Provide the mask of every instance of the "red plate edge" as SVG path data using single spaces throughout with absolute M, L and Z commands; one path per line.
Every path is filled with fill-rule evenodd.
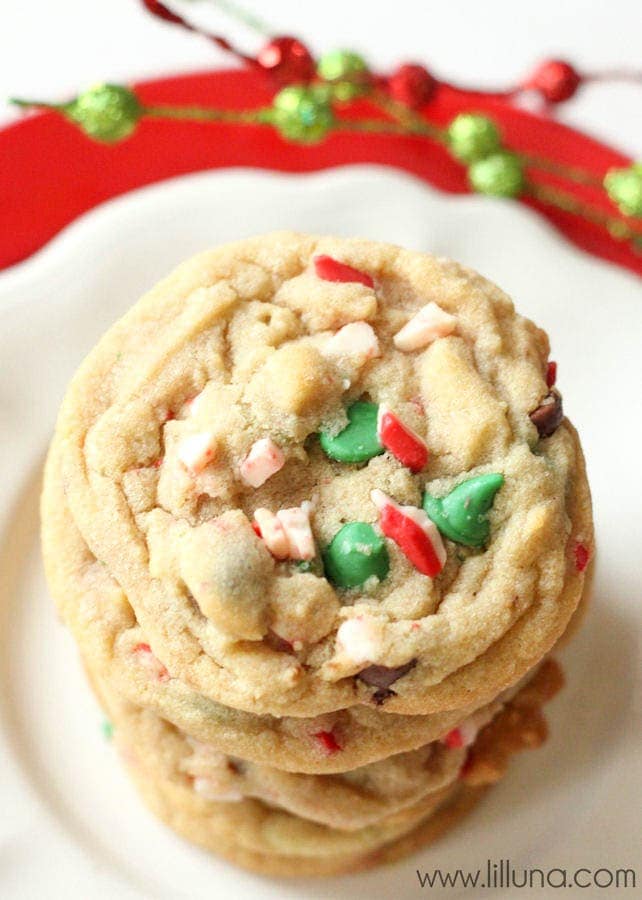
M 271 127 L 144 119 L 131 138 L 114 145 L 98 144 L 53 112 L 33 114 L 0 130 L 0 203 L 4 212 L 0 247 L 0 270 L 28 258 L 75 218 L 108 199 L 145 185 L 186 173 L 237 166 L 289 172 L 308 172 L 352 164 L 373 163 L 404 170 L 449 193 L 469 193 L 464 167 L 451 158 L 444 147 L 424 138 L 335 131 L 319 144 L 305 145 L 286 142 Z M 600 177 L 611 167 L 629 165 L 631 160 L 620 152 L 566 126 L 510 106 L 497 100 L 443 88 L 427 109 L 430 120 L 443 125 L 460 111 L 487 111 L 499 123 L 509 146 L 526 153 L 545 156 L 563 164 L 579 166 Z M 225 70 L 159 78 L 133 85 L 144 103 L 199 105 L 230 109 L 247 109 L 270 104 L 272 94 L 262 74 L 247 70 Z M 642 275 L 642 255 L 627 244 L 613 238 L 604 228 L 526 197 L 519 201 L 539 212 L 573 243 L 590 253 Z M 614 210 L 601 190 L 574 184 L 563 188 L 609 213 Z M 365 103 L 351 109 L 351 115 L 372 114 Z M 553 177 L 540 175 L 550 185 L 561 184 Z

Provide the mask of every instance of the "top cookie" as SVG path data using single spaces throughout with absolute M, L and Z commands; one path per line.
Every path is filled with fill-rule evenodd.
M 498 288 L 457 264 L 384 244 L 281 233 L 232 244 L 189 260 L 146 296 L 106 334 L 82 365 L 69 388 L 57 426 L 61 469 L 69 508 L 88 546 L 122 587 L 155 653 L 174 678 L 226 705 L 262 714 L 311 716 L 361 703 L 381 703 L 388 712 L 423 714 L 458 708 L 516 681 L 551 648 L 577 606 L 592 542 L 590 499 L 579 443 L 561 411 L 560 395 L 547 385 L 548 340 Z

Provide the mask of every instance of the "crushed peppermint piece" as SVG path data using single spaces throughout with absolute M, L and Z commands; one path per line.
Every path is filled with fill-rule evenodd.
M 363 321 L 348 323 L 338 330 L 326 343 L 324 351 L 327 355 L 341 357 L 361 357 L 364 361 L 381 355 L 378 339 L 371 325 Z
M 442 741 L 449 749 L 456 749 L 464 747 L 464 740 L 460 728 L 455 728 L 446 734 Z
M 290 546 L 288 538 L 282 523 L 276 515 L 267 509 L 259 508 L 254 513 L 255 530 L 265 543 L 268 550 L 276 559 L 287 559 L 290 554 Z
M 171 678 L 167 669 L 162 663 L 153 653 L 148 643 L 140 643 L 133 647 L 132 652 L 143 667 L 160 682 L 166 682 Z
M 238 802 L 244 800 L 244 794 L 236 788 L 230 786 L 222 788 L 213 778 L 200 776 L 193 779 L 193 790 L 207 800 L 215 802 Z
M 395 346 L 400 350 L 407 352 L 422 348 L 426 346 L 438 338 L 445 337 L 453 332 L 457 323 L 457 318 L 442 310 L 435 302 L 430 302 L 419 310 L 400 330 L 393 338 Z
M 327 255 L 316 255 L 313 260 L 316 275 L 323 280 L 334 282 L 360 283 L 370 288 L 374 288 L 374 281 L 370 275 L 359 270 L 345 263 L 343 263 Z
M 334 755 L 342 750 L 342 746 L 340 745 L 332 731 L 319 731 L 312 735 L 315 739 L 325 755 Z
M 310 522 L 310 505 L 305 503 L 300 506 L 278 511 L 277 516 L 286 533 L 289 545 L 289 557 L 297 560 L 308 560 L 314 558 L 316 550 Z
M 383 637 L 383 622 L 371 616 L 361 615 L 348 619 L 341 624 L 337 631 L 336 639 L 338 648 L 352 662 L 358 664 L 370 662 L 378 656 L 381 649 Z
M 406 557 L 421 573 L 433 578 L 443 569 L 447 554 L 437 527 L 428 517 L 424 510 L 411 506 L 401 506 L 380 490 L 376 489 L 371 492 L 371 499 L 379 511 L 379 522 L 382 532 L 397 544 Z
M 213 459 L 216 445 L 216 436 L 212 431 L 194 433 L 182 439 L 178 446 L 177 457 L 193 477 L 205 468 Z
M 428 449 L 422 438 L 408 426 L 385 404 L 380 404 L 378 412 L 377 427 L 377 434 L 380 442 L 387 450 L 414 473 L 421 471 L 426 466 L 428 459 Z
M 241 464 L 240 469 L 241 478 L 249 485 L 254 488 L 258 488 L 285 465 L 285 456 L 282 450 L 271 438 L 267 437 L 256 441 L 252 446 L 248 454 Z
M 590 559 L 590 554 L 588 548 L 583 544 L 578 542 L 575 546 L 574 551 L 575 567 L 578 572 L 583 572 L 586 568 Z
M 546 381 L 547 387 L 551 388 L 555 385 L 557 376 L 557 363 L 554 361 L 550 361 L 547 363 L 546 376 Z
M 301 506 L 287 509 L 280 510 L 275 514 L 265 508 L 260 508 L 255 511 L 253 527 L 255 531 L 264 541 L 270 553 L 278 559 L 311 560 L 316 556 L 316 548 L 310 522 L 310 513 L 312 506 L 309 502 L 304 502 Z

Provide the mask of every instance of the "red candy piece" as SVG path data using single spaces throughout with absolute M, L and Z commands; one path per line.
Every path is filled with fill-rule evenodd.
M 320 731 L 312 735 L 317 741 L 326 755 L 333 755 L 341 751 L 342 748 L 331 731 Z
M 374 288 L 374 282 L 371 276 L 333 258 L 327 255 L 316 255 L 313 260 L 316 274 L 319 278 L 332 282 L 360 283 L 370 288 Z
M 549 388 L 554 386 L 556 382 L 557 374 L 557 364 L 554 360 L 547 363 L 546 378 L 546 383 Z
M 402 422 L 397 415 L 386 406 L 382 404 L 379 409 L 378 424 L 378 436 L 381 444 L 414 473 L 421 471 L 426 466 L 428 459 L 428 450 L 423 440 L 411 429 Z
M 148 643 L 140 643 L 135 645 L 132 651 L 140 660 L 144 665 L 156 678 L 160 682 L 164 682 L 168 681 L 170 677 L 167 669 L 163 664 L 153 653 Z
M 464 740 L 459 728 L 455 728 L 448 733 L 443 739 L 443 743 L 451 749 L 456 749 L 464 746 Z
M 588 549 L 582 543 L 577 543 L 574 548 L 575 566 L 577 571 L 581 572 L 585 570 L 590 560 L 590 554 Z
M 436 552 L 427 534 L 416 521 L 391 504 L 387 504 L 381 509 L 379 522 L 382 532 L 392 540 L 396 542 L 402 551 L 414 566 L 422 573 L 432 578 L 436 576 L 443 568 L 443 564 Z

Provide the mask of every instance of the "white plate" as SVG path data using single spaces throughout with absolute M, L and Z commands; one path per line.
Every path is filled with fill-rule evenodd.
M 0 626 L 1 719 L 0 724 L 0 897 L 81 900 L 160 898 L 349 898 L 422 897 L 415 869 L 474 869 L 507 857 L 516 868 L 640 867 L 640 803 L 642 768 L 639 752 L 642 686 L 638 646 L 642 629 L 640 416 L 642 305 L 638 280 L 576 251 L 530 213 L 516 205 L 477 198 L 446 198 L 412 179 L 385 169 L 361 167 L 299 177 L 242 171 L 203 174 L 170 181 L 113 201 L 78 221 L 34 259 L 0 276 L 0 429 L 0 569 L 3 581 Z M 61 395 L 76 366 L 104 329 L 180 259 L 219 242 L 281 227 L 381 239 L 456 257 L 494 279 L 514 296 L 519 309 L 549 330 L 567 411 L 582 432 L 594 492 L 599 551 L 594 607 L 583 631 L 564 656 L 569 685 L 551 709 L 552 738 L 543 750 L 517 758 L 508 776 L 466 823 L 432 848 L 389 869 L 328 881 L 274 881 L 248 875 L 182 842 L 146 813 L 99 728 L 101 717 L 85 685 L 71 639 L 56 620 L 41 572 L 37 527 L 39 471 Z M 449 888 L 444 897 L 472 896 L 471 890 Z M 537 896 L 560 896 L 548 889 Z

